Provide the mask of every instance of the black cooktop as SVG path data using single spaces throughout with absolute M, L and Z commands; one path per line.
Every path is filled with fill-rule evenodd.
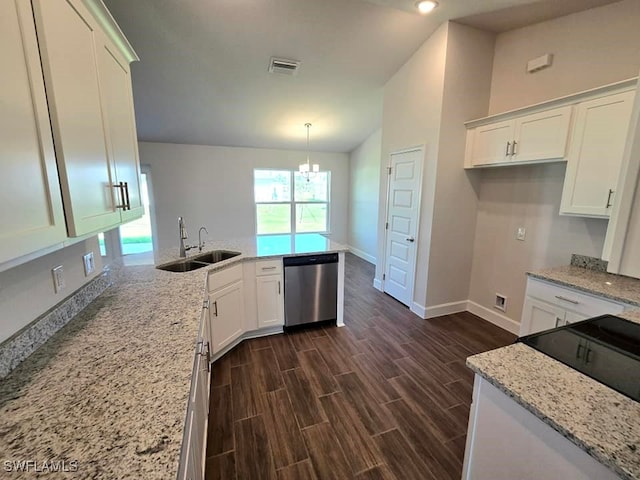
M 612 315 L 605 315 L 549 330 L 522 337 L 517 340 L 563 363 L 635 400 L 640 402 L 640 324 L 635 323 Z

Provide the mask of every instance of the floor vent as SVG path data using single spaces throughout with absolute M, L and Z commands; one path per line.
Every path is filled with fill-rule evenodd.
M 296 75 L 301 63 L 300 61 L 280 58 L 271 57 L 269 67 L 269 72 L 287 75 Z

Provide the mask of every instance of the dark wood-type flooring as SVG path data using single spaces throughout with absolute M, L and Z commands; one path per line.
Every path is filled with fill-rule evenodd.
M 465 367 L 465 357 L 512 343 L 516 337 L 468 313 L 455 314 L 428 320 L 420 319 L 395 300 L 372 287 L 373 266 L 347 253 L 345 292 L 345 328 L 328 327 L 245 341 L 213 365 L 206 471 L 206 480 L 261 479 L 298 480 L 311 479 L 411 479 L 460 480 L 473 380 L 472 372 Z

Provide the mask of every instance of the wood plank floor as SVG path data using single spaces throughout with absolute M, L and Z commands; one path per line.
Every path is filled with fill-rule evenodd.
M 460 480 L 473 377 L 464 364 L 466 356 L 513 343 L 515 336 L 466 312 L 423 321 L 398 302 L 373 288 L 373 265 L 347 253 L 345 292 L 345 328 L 328 327 L 246 341 L 215 363 L 212 375 L 206 473 L 207 480 L 258 479 L 415 479 Z

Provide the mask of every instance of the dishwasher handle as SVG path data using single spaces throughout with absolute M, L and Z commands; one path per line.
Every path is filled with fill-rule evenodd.
M 302 256 L 284 257 L 283 264 L 285 268 L 289 267 L 293 267 L 309 265 L 315 265 L 333 263 L 338 263 L 338 253 L 332 253 L 330 254 L 306 255 Z

